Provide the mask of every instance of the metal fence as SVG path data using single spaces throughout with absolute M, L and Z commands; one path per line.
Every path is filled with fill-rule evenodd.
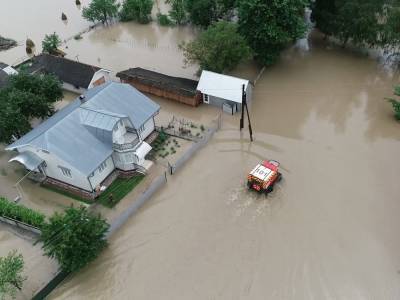
M 131 216 L 135 214 L 142 205 L 151 198 L 154 193 L 156 192 L 163 186 L 167 183 L 167 179 L 166 172 L 154 179 L 150 185 L 148 189 L 139 196 L 137 200 L 136 200 L 112 223 L 107 234 L 107 239 L 117 230 L 124 224 L 126 223 Z

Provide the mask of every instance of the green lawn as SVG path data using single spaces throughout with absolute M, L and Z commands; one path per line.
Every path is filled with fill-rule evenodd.
M 117 178 L 97 199 L 98 202 L 107 207 L 112 208 L 141 182 L 145 176 L 140 175 L 127 179 L 121 178 Z M 113 202 L 111 203 L 109 198 L 112 193 Z

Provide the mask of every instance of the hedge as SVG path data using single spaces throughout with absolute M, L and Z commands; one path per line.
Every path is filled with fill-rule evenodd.
M 45 215 L 39 212 L 33 210 L 24 206 L 16 204 L 6 199 L 7 198 L 0 197 L 0 216 L 10 218 L 27 224 L 38 228 L 42 228 L 45 223 Z

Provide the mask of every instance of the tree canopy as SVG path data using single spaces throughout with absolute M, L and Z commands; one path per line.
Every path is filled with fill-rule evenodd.
M 175 23 L 179 25 L 183 24 L 186 20 L 186 13 L 184 4 L 184 0 L 166 0 L 166 4 L 167 3 L 171 4 L 171 9 L 169 12 L 169 16 Z
M 0 257 L 0 299 L 5 299 L 8 297 L 15 298 L 18 290 L 21 290 L 23 283 L 27 278 L 22 275 L 24 268 L 24 262 L 23 257 L 14 250 L 5 257 Z
M 101 21 L 103 24 L 108 22 L 108 20 L 117 16 L 118 16 L 119 4 L 116 0 L 92 0 L 88 7 L 84 7 L 82 11 L 82 16 L 87 20 L 92 22 L 96 22 Z
M 48 224 L 43 225 L 41 239 L 43 242 L 43 248 L 46 255 L 52 258 L 56 258 L 60 265 L 63 271 L 73 272 L 83 267 L 96 258 L 107 244 L 105 235 L 109 227 L 108 223 L 104 219 L 99 216 L 89 213 L 86 209 L 82 207 L 78 209 L 71 207 L 60 213 L 56 213 L 50 218 Z
M 282 50 L 288 45 L 297 39 L 303 37 L 307 28 L 303 16 L 305 7 L 308 1 L 303 0 L 270 1 L 260 0 L 238 0 L 239 31 L 246 39 L 249 45 L 255 53 L 255 57 L 258 62 L 264 65 L 271 65 L 277 60 Z
M 251 57 L 251 51 L 243 37 L 238 33 L 236 24 L 224 21 L 221 21 L 212 25 L 206 30 L 199 35 L 197 39 L 181 46 L 184 52 L 186 63 L 190 64 L 197 63 L 200 65 L 200 69 L 204 69 L 221 73 L 233 69 L 239 63 Z
M 54 32 L 53 34 L 48 35 L 46 34 L 44 39 L 42 42 L 42 51 L 49 54 L 54 53 L 61 44 L 61 40 L 59 36 Z
M 18 74 L 10 76 L 8 86 L 0 90 L 0 142 L 10 143 L 14 135 L 17 139 L 32 129 L 29 122 L 33 118 L 46 118 L 52 115 L 54 111 L 53 104 L 63 97 L 61 83 L 57 78 L 52 75 L 32 75 L 22 72 Z
M 370 47 L 397 48 L 400 42 L 400 33 L 399 29 L 400 23 L 400 0 L 317 0 L 314 4 L 312 16 L 316 23 L 316 27 L 326 34 L 338 38 L 344 45 L 350 41 L 356 45 L 366 46 Z
M 153 0 L 124 0 L 120 14 L 121 21 L 136 21 L 143 24 L 150 22 L 151 18 L 151 13 L 153 5 Z

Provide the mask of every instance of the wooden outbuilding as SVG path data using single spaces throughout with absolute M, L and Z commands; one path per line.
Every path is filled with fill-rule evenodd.
M 196 92 L 198 81 L 179 77 L 175 77 L 152 71 L 141 68 L 131 68 L 117 73 L 116 76 L 120 78 L 121 82 L 130 84 L 140 91 L 144 92 L 182 103 L 193 106 L 198 106 L 202 101 L 201 95 Z

